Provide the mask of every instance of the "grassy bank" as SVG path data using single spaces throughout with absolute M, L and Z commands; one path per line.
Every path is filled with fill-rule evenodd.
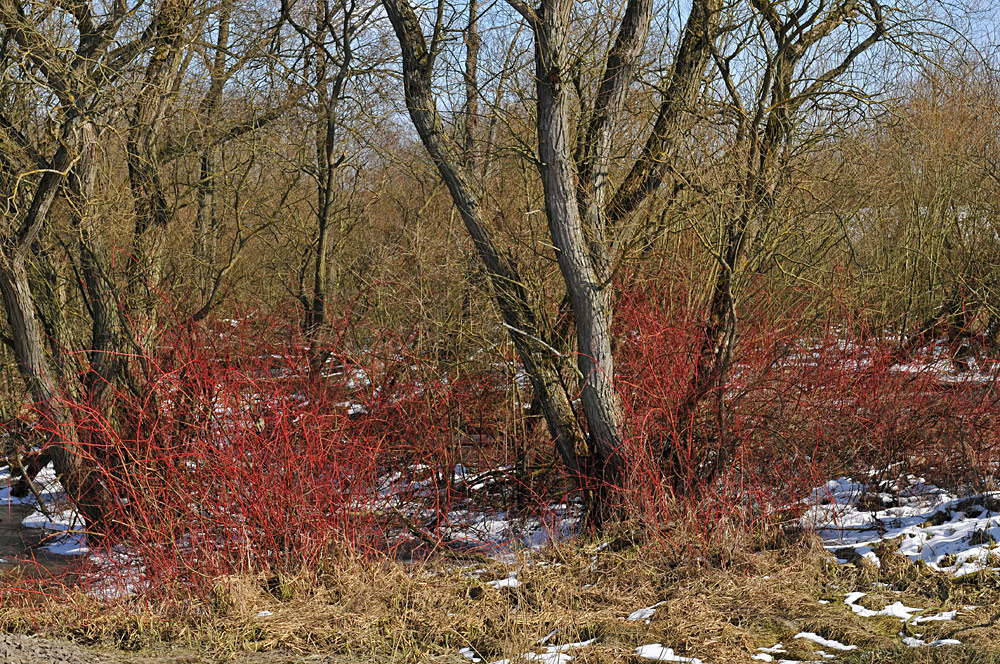
M 815 540 L 807 539 L 711 561 L 697 553 L 617 540 L 570 544 L 503 562 L 484 560 L 438 561 L 412 566 L 339 557 L 315 575 L 283 578 L 245 577 L 217 579 L 213 601 L 194 603 L 179 593 L 176 601 L 148 607 L 123 600 L 110 605 L 63 586 L 49 588 L 60 600 L 38 595 L 19 606 L 0 607 L 0 630 L 64 637 L 79 642 L 129 650 L 178 645 L 225 657 L 248 651 L 284 650 L 303 655 L 322 652 L 356 662 L 495 661 L 536 653 L 535 661 L 558 662 L 558 646 L 593 641 L 564 651 L 578 663 L 637 662 L 636 647 L 660 642 L 682 656 L 713 662 L 744 662 L 781 642 L 784 652 L 771 655 L 777 660 L 864 662 L 1000 662 L 1000 632 L 995 625 L 1000 587 L 995 577 L 975 575 L 953 580 L 887 550 L 880 552 L 881 570 L 860 559 L 857 564 L 838 565 Z M 907 622 L 892 616 L 864 617 L 844 601 L 851 592 L 867 593 L 855 605 L 879 611 L 896 603 L 921 609 Z M 805 631 L 855 649 L 836 650 L 796 636 Z M 941 639 L 958 640 L 958 644 L 916 647 L 904 645 L 903 636 L 929 643 Z M 953 618 L 919 622 L 919 616 L 946 615 L 955 610 Z M 644 607 L 656 608 L 633 620 L 627 618 Z M 826 661 L 818 650 L 835 656 Z

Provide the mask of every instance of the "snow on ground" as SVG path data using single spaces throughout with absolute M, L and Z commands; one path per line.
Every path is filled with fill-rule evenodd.
M 812 632 L 801 632 L 792 637 L 796 639 L 804 639 L 809 640 L 819 645 L 829 648 L 841 651 L 848 651 L 856 649 L 857 645 L 847 645 L 835 640 L 827 639 Z
M 506 588 L 515 589 L 521 586 L 522 584 L 517 578 L 517 572 L 512 572 L 508 577 L 487 582 L 486 585 L 492 588 L 497 589 Z
M 962 497 L 911 475 L 892 482 L 878 481 L 869 477 L 834 479 L 815 489 L 807 499 L 802 523 L 823 537 L 827 548 L 844 563 L 849 551 L 879 565 L 876 547 L 889 541 L 899 548 L 901 554 L 955 577 L 1000 568 L 1000 491 Z M 472 502 L 455 507 L 439 521 L 437 533 L 445 540 L 504 559 L 519 550 L 539 548 L 577 533 L 581 515 L 580 506 L 569 504 L 552 505 L 546 517 L 515 517 L 507 513 L 475 510 Z M 74 511 L 60 507 L 64 495 L 50 464 L 36 479 L 47 508 L 39 510 L 35 497 L 13 498 L 9 488 L 0 488 L 0 508 L 17 504 L 37 507 L 23 519 L 23 525 L 52 532 L 44 547 L 59 555 L 88 555 L 100 575 L 91 588 L 96 596 L 109 598 L 132 594 L 142 587 L 142 570 L 117 553 L 108 555 L 90 552 Z M 435 492 L 440 479 L 426 466 L 414 466 L 405 473 L 387 473 L 382 479 L 371 504 L 379 509 L 404 509 L 415 497 Z M 912 627 L 926 622 L 955 620 L 959 609 L 924 615 L 925 609 L 897 601 L 875 610 L 858 604 L 865 591 L 847 592 L 844 602 L 860 618 L 893 617 Z M 539 662 L 543 664 L 567 664 L 575 658 L 572 652 L 593 642 L 550 646 L 542 639 L 535 651 L 488 664 L 513 664 L 517 662 Z M 453 486 L 473 491 L 492 490 L 492 485 L 503 482 L 510 468 L 476 472 L 458 465 L 450 479 Z M 654 643 L 637 647 L 634 653 L 643 660 L 705 664 L 698 658 L 677 655 L 672 648 Z M 816 650 L 817 658 L 830 659 L 830 652 L 849 651 L 858 647 L 803 631 L 793 638 L 812 641 L 826 650 Z M 924 640 L 915 635 L 899 634 L 903 644 L 912 647 L 939 647 L 959 644 L 955 639 Z M 750 659 L 771 662 L 785 650 L 781 642 L 770 648 L 760 648 Z M 634 610 L 625 620 L 649 622 L 662 602 Z M 487 582 L 491 587 L 515 589 L 521 584 L 515 570 L 506 577 Z M 475 664 L 483 659 L 469 647 L 459 652 Z M 0 485 L 10 481 L 9 469 L 0 467 Z M 419 508 L 408 515 L 416 521 L 427 514 Z
M 516 516 L 506 512 L 485 512 L 467 509 L 460 509 L 449 512 L 441 531 L 442 536 L 475 551 L 503 558 L 516 551 L 540 549 L 567 539 L 578 533 L 583 509 L 579 505 L 559 504 L 549 507 L 547 514 L 540 516 Z
M 890 616 L 898 618 L 904 621 L 910 621 L 916 613 L 923 610 L 915 607 L 908 607 L 898 601 L 891 604 L 882 609 L 877 611 L 865 608 L 856 602 L 867 594 L 863 592 L 853 592 L 848 594 L 845 600 L 845 604 L 851 608 L 853 612 L 862 617 Z
M 36 509 L 22 519 L 22 525 L 28 528 L 42 529 L 51 533 L 44 541 L 43 548 L 56 555 L 86 555 L 90 551 L 86 544 L 86 536 L 78 531 L 82 523 L 75 511 L 67 507 L 60 507 L 64 502 L 64 492 L 50 463 L 40 471 L 34 482 L 45 505 L 44 509 L 39 508 L 37 499 L 31 492 L 24 498 L 12 497 L 10 485 L 11 473 L 9 467 L 0 467 L 0 510 L 7 509 L 15 505 L 34 506 Z
M 567 664 L 573 660 L 574 656 L 566 653 L 580 648 L 584 648 L 593 644 L 594 640 L 550 646 L 544 646 L 544 638 L 541 643 L 544 647 L 543 652 L 527 652 L 512 658 L 497 660 L 489 664 L 520 664 L 526 662 L 538 662 L 542 664 Z M 459 649 L 459 654 L 475 664 L 484 661 L 470 646 Z
M 693 657 L 684 657 L 675 654 L 672 648 L 666 647 L 659 643 L 654 643 L 637 647 L 635 653 L 641 658 L 655 661 L 678 662 L 684 662 L 692 664 L 704 664 L 703 660 Z
M 582 503 L 576 502 L 549 505 L 542 514 L 518 515 L 502 510 L 485 510 L 477 504 L 476 494 L 481 497 L 483 492 L 498 496 L 509 484 L 514 468 L 509 466 L 474 471 L 460 464 L 455 466 L 450 477 L 425 464 L 418 464 L 406 469 L 385 472 L 378 480 L 368 508 L 374 511 L 388 511 L 402 514 L 416 523 L 426 521 L 435 523 L 433 535 L 446 545 L 504 558 L 517 551 L 539 549 L 570 538 L 579 531 L 583 513 Z M 449 509 L 439 504 L 441 487 L 450 485 L 455 493 L 455 501 Z M 429 505 L 437 505 L 443 512 L 421 508 L 421 501 Z M 463 493 L 469 497 L 460 498 Z
M 659 606 L 665 603 L 662 601 L 647 607 L 636 610 L 625 618 L 629 621 L 644 621 L 648 624 Z
M 371 497 L 368 506 L 373 511 L 392 510 L 407 511 L 407 516 L 418 522 L 425 516 L 439 522 L 436 534 L 443 540 L 468 549 L 502 558 L 517 551 L 538 549 L 566 539 L 578 532 L 582 514 L 582 506 L 576 502 L 551 505 L 545 514 L 530 516 L 514 515 L 504 511 L 486 511 L 475 509 L 473 501 L 457 502 L 454 508 L 442 516 L 419 507 L 420 497 L 432 502 L 437 498 L 441 482 L 430 466 L 418 464 L 409 468 L 405 474 L 398 471 L 386 473 L 378 482 L 375 496 Z M 22 520 L 25 527 L 43 529 L 53 534 L 46 539 L 45 549 L 57 555 L 83 555 L 89 553 L 85 535 L 79 532 L 83 523 L 73 509 L 58 507 L 65 504 L 65 494 L 50 463 L 34 479 L 46 508 L 40 509 L 34 494 L 21 498 L 10 496 L 10 467 L 0 466 L 0 509 L 14 505 L 35 506 L 36 510 Z M 502 467 L 476 472 L 457 464 L 452 481 L 453 488 L 470 492 L 488 491 L 508 478 L 514 468 Z
M 937 647 L 949 645 L 960 645 L 961 641 L 954 639 L 946 638 L 928 642 L 926 642 L 918 638 L 904 636 L 902 640 L 904 644 L 910 647 L 917 647 L 926 646 Z
M 809 506 L 801 522 L 822 537 L 827 547 L 844 563 L 843 553 L 850 550 L 877 565 L 881 564 L 873 548 L 888 541 L 898 541 L 899 551 L 912 560 L 924 562 L 933 569 L 958 577 L 986 570 L 996 570 L 1000 564 L 1000 491 L 960 497 L 911 475 L 894 482 L 868 482 L 845 478 L 832 480 L 814 490 L 807 500 Z M 862 504 L 876 503 L 881 506 L 867 510 Z
M 42 469 L 35 478 L 35 484 L 41 487 L 39 492 L 43 499 L 53 500 L 62 495 L 62 488 L 57 479 L 53 467 L 50 463 Z M 24 498 L 11 497 L 11 488 L 7 486 L 11 479 L 11 468 L 7 466 L 0 466 L 0 503 L 0 507 L 11 505 L 38 505 L 35 497 L 30 494 Z

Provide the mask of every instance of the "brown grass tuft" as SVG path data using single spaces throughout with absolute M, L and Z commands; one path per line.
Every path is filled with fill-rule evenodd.
M 596 639 L 595 644 L 572 653 L 579 664 L 636 663 L 635 647 L 658 642 L 711 663 L 748 662 L 757 649 L 783 642 L 789 659 L 811 660 L 820 646 L 792 637 L 805 630 L 860 647 L 839 661 L 988 661 L 1000 648 L 990 609 L 1000 598 L 995 578 L 949 580 L 884 549 L 882 569 L 836 564 L 813 538 L 758 552 L 727 555 L 724 567 L 691 560 L 682 563 L 677 550 L 632 542 L 620 535 L 602 542 L 568 544 L 510 561 L 465 565 L 441 561 L 410 567 L 387 561 L 367 562 L 347 556 L 338 557 L 316 574 L 285 577 L 241 576 L 217 579 L 212 600 L 204 604 L 181 601 L 154 607 L 123 603 L 110 608 L 94 598 L 72 592 L 59 601 L 40 601 L 0 608 L 0 630 L 42 633 L 131 650 L 171 643 L 215 651 L 222 658 L 246 651 L 290 650 L 299 653 L 320 652 L 358 662 L 465 662 L 458 649 L 471 647 L 486 663 L 541 650 L 538 640 L 558 629 L 550 645 Z M 844 595 L 857 589 L 870 593 L 861 603 L 877 609 L 898 600 L 931 613 L 975 604 L 984 608 L 962 612 L 957 620 L 921 624 L 917 631 L 892 618 L 860 618 L 843 603 Z M 903 647 L 898 632 L 920 633 L 924 639 L 959 638 L 968 660 L 947 660 L 945 649 L 934 654 Z M 662 602 L 649 622 L 624 620 L 632 611 Z M 522 586 L 496 589 L 487 583 L 514 572 Z

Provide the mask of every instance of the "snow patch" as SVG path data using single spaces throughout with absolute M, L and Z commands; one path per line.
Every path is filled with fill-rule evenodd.
M 915 561 L 922 561 L 932 568 L 957 577 L 1000 567 L 1000 492 L 989 492 L 962 497 L 935 486 L 920 477 L 905 475 L 894 480 L 862 481 L 844 477 L 829 481 L 814 490 L 806 500 L 809 507 L 802 518 L 803 525 L 812 529 L 824 540 L 827 549 L 835 553 L 838 562 L 848 562 L 844 551 L 851 552 L 877 565 L 881 563 L 872 548 L 890 540 L 898 540 L 898 552 Z
M 648 624 L 653 615 L 656 613 L 657 608 L 666 602 L 661 601 L 653 605 L 635 611 L 625 618 L 629 621 L 644 621 Z
M 660 642 L 641 646 L 636 649 L 636 655 L 642 658 L 656 661 L 677 662 L 695 664 L 704 664 L 703 660 L 693 657 L 684 657 L 675 654 L 672 648 L 664 647 Z
M 857 645 L 846 645 L 835 640 L 827 639 L 812 632 L 801 632 L 792 637 L 798 639 L 806 639 L 825 647 L 843 651 L 848 651 L 856 649 Z
M 849 606 L 854 613 L 862 617 L 867 617 L 886 616 L 899 618 L 900 620 L 907 621 L 911 620 L 915 614 L 924 609 L 913 607 L 907 607 L 901 602 L 897 601 L 877 611 L 866 608 L 856 603 L 860 598 L 864 597 L 868 593 L 860 592 L 851 592 L 845 599 L 845 604 Z
M 513 572 L 505 579 L 494 580 L 486 583 L 487 586 L 497 589 L 506 588 L 515 589 L 523 585 L 517 578 L 517 572 Z

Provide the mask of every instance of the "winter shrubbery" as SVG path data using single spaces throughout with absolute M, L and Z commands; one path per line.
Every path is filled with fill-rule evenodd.
M 109 496 L 103 539 L 90 539 L 101 574 L 82 574 L 103 584 L 116 577 L 132 592 L 159 594 L 177 586 L 210 591 L 212 578 L 242 572 L 275 574 L 318 567 L 324 557 L 346 548 L 360 555 L 416 556 L 508 545 L 522 537 L 512 525 L 569 527 L 584 528 L 581 507 L 594 488 L 563 473 L 540 426 L 529 415 L 530 393 L 513 359 L 499 354 L 444 368 L 441 360 L 413 350 L 415 335 L 370 334 L 364 347 L 342 341 L 311 349 L 293 329 L 260 315 L 196 326 L 180 324 L 147 359 L 142 390 L 115 386 L 98 406 L 64 398 L 74 410 L 80 441 Z M 859 333 L 842 321 L 807 325 L 800 311 L 761 304 L 745 313 L 726 373 L 684 421 L 677 421 L 678 405 L 686 397 L 701 324 L 697 314 L 651 285 L 624 291 L 617 308 L 618 387 L 627 416 L 626 457 L 631 471 L 625 485 L 604 492 L 622 517 L 642 521 L 653 535 L 665 536 L 681 520 L 708 537 L 721 537 L 725 527 L 752 531 L 796 516 L 810 490 L 830 477 L 862 472 L 891 480 L 915 474 L 952 487 L 982 488 L 993 478 L 1000 436 L 994 379 L 982 371 L 959 375 L 941 369 L 946 359 L 940 346 L 928 345 L 898 363 L 892 337 Z

